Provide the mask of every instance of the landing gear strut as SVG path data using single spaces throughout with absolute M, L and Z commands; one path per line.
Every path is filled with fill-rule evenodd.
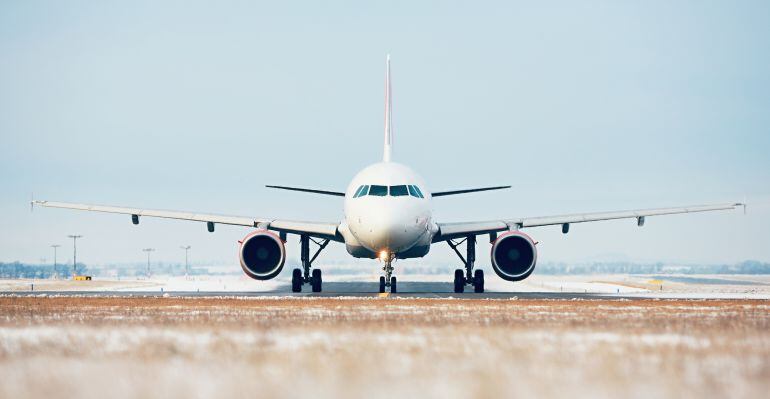
M 388 254 L 387 258 L 383 260 L 385 264 L 384 263 L 383 270 L 386 276 L 381 276 L 379 280 L 379 292 L 383 294 L 388 286 L 391 293 L 397 293 L 397 281 L 396 277 L 392 275 L 394 269 L 392 266 L 392 262 L 394 257 L 392 254 Z
M 321 292 L 322 288 L 322 273 L 320 269 L 313 269 L 311 275 L 311 269 L 312 263 L 331 240 L 327 239 L 319 241 L 314 240 L 307 235 L 300 235 L 302 271 L 298 268 L 293 269 L 292 278 L 292 292 L 301 292 L 303 283 L 310 283 L 313 292 Z M 319 247 L 311 259 L 310 257 L 310 241 L 312 241 Z
M 451 240 L 445 240 L 448 244 L 455 252 L 462 261 L 465 267 L 465 271 L 456 268 L 454 276 L 454 292 L 459 293 L 463 293 L 466 285 L 472 285 L 476 293 L 484 293 L 484 275 L 483 270 L 473 270 L 475 258 L 476 235 L 471 235 L 460 241 Z M 464 242 L 466 243 L 466 257 L 463 257 L 457 247 Z

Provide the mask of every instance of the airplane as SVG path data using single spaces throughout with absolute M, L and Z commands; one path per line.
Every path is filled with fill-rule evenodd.
M 706 205 L 533 217 L 527 217 L 467 222 L 436 222 L 432 216 L 432 198 L 511 188 L 507 185 L 429 192 L 422 178 L 406 165 L 392 161 L 393 137 L 390 55 L 386 57 L 384 143 L 382 160 L 359 171 L 343 192 L 277 185 L 269 185 L 265 187 L 322 195 L 344 197 L 343 219 L 338 222 L 310 222 L 258 217 L 228 216 L 187 212 L 32 200 L 32 205 L 50 207 L 131 215 L 133 225 L 138 225 L 141 217 L 153 217 L 205 222 L 209 232 L 214 232 L 216 224 L 244 226 L 255 229 L 239 241 L 239 261 L 244 273 L 255 280 L 270 280 L 282 271 L 286 258 L 285 244 L 289 234 L 299 235 L 301 268 L 292 269 L 292 292 L 301 292 L 303 285 L 309 284 L 313 292 L 322 292 L 322 270 L 311 266 L 326 246 L 332 241 L 344 244 L 348 253 L 356 258 L 380 259 L 383 273 L 379 279 L 379 292 L 397 292 L 397 278 L 393 274 L 393 262 L 397 259 L 419 258 L 428 255 L 432 244 L 446 242 L 459 257 L 464 267 L 454 271 L 454 292 L 461 293 L 470 285 L 476 293 L 484 293 L 484 270 L 474 269 L 477 236 L 489 235 L 492 269 L 501 279 L 518 282 L 531 275 L 537 262 L 537 241 L 521 230 L 541 226 L 560 225 L 563 233 L 568 233 L 571 224 L 616 219 L 636 219 L 637 226 L 643 226 L 647 217 L 651 216 L 735 209 L 746 204 L 738 202 Z M 317 247 L 311 258 L 310 251 L 311 240 Z M 465 256 L 458 249 L 464 242 Z

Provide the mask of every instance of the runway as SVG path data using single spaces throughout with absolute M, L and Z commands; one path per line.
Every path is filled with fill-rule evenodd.
M 739 281 L 734 285 L 694 285 L 676 282 L 667 283 L 664 290 L 637 282 L 619 281 L 619 277 L 594 277 L 578 279 L 565 277 L 549 279 L 540 278 L 539 282 L 523 284 L 519 283 L 513 284 L 503 281 L 492 281 L 485 293 L 474 293 L 472 286 L 467 286 L 465 293 L 454 293 L 452 283 L 443 281 L 399 281 L 397 293 L 378 294 L 378 283 L 371 281 L 344 281 L 344 277 L 337 280 L 324 282 L 322 293 L 311 293 L 308 285 L 303 285 L 303 292 L 293 293 L 287 281 L 272 281 L 267 285 L 257 282 L 235 278 L 223 278 L 212 280 L 102 281 L 85 282 L 61 281 L 54 282 L 41 280 L 21 283 L 0 285 L 0 295 L 36 296 L 43 295 L 106 297 L 271 297 L 336 297 L 445 298 L 470 299 L 534 299 L 579 300 L 601 299 L 607 300 L 654 299 L 770 299 L 770 284 L 764 281 Z
M 53 291 L 47 290 L 4 292 L 0 294 L 29 295 L 64 295 L 91 296 L 95 297 L 106 296 L 195 297 L 343 297 L 383 297 L 400 298 L 446 298 L 501 299 L 521 298 L 534 299 L 573 299 L 610 298 L 623 299 L 627 296 L 595 293 L 523 292 L 504 292 L 488 291 L 484 293 L 474 293 L 472 287 L 468 287 L 470 292 L 454 293 L 452 283 L 434 282 L 399 282 L 399 292 L 382 294 L 378 293 L 378 283 L 360 282 L 329 282 L 324 284 L 322 293 L 312 293 L 306 285 L 303 292 L 297 293 L 291 292 L 290 284 L 282 284 L 275 289 L 263 291 L 190 291 L 143 290 L 129 291 Z
M 574 293 L 530 292 L 519 293 L 513 292 L 459 293 L 435 292 L 420 292 L 378 293 L 351 291 L 327 291 L 319 293 L 297 293 L 280 291 L 272 292 L 207 291 L 199 292 L 173 292 L 139 291 L 124 292 L 110 291 L 97 292 L 91 291 L 35 291 L 31 292 L 0 292 L 0 295 L 25 296 L 39 296 L 43 295 L 54 296 L 109 297 L 159 297 L 194 298 L 274 298 L 278 297 L 287 298 L 370 298 L 417 299 L 421 298 L 430 299 L 535 299 L 570 300 L 587 300 L 591 299 L 614 300 L 640 300 L 657 298 L 635 297 L 619 295 Z M 700 299 L 710 299 L 705 297 Z
M 8 295 L 24 297 L 31 297 L 44 295 L 49 296 L 112 297 L 149 297 L 204 298 L 273 298 L 278 297 L 287 298 L 366 298 L 421 299 L 519 299 L 581 300 L 599 299 L 606 300 L 652 300 L 657 298 L 645 298 L 598 294 L 546 293 L 494 293 L 472 294 L 456 294 L 427 292 L 401 293 L 394 294 L 388 293 L 381 294 L 361 293 L 317 293 L 313 294 L 248 292 L 171 292 L 167 293 L 147 292 L 97 292 L 85 291 L 81 292 L 71 291 L 66 293 L 51 291 L 40 291 L 38 292 L 12 293 L 0 293 L 0 295 Z

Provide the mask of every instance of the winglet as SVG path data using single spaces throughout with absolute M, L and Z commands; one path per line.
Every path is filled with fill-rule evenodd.
M 31 193 L 30 196 L 30 212 L 33 212 L 34 210 L 34 206 L 35 202 L 34 197 L 34 193 Z
M 384 123 L 385 127 L 384 136 L 384 143 L 383 162 L 390 162 L 392 149 L 392 102 L 390 76 L 390 55 L 388 54 L 386 58 L 386 69 L 385 92 L 385 119 Z

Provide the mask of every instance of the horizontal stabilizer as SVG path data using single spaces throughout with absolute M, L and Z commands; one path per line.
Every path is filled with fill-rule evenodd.
M 345 193 L 341 192 L 330 191 L 313 189 L 294 187 L 284 186 L 271 185 L 267 185 L 264 187 L 295 191 L 319 194 L 337 196 L 345 196 Z
M 433 198 L 434 197 L 452 195 L 469 193 L 494 190 L 507 189 L 512 187 L 508 185 L 506 186 L 499 186 L 489 187 L 477 188 L 467 189 L 448 191 L 436 192 L 432 193 Z

